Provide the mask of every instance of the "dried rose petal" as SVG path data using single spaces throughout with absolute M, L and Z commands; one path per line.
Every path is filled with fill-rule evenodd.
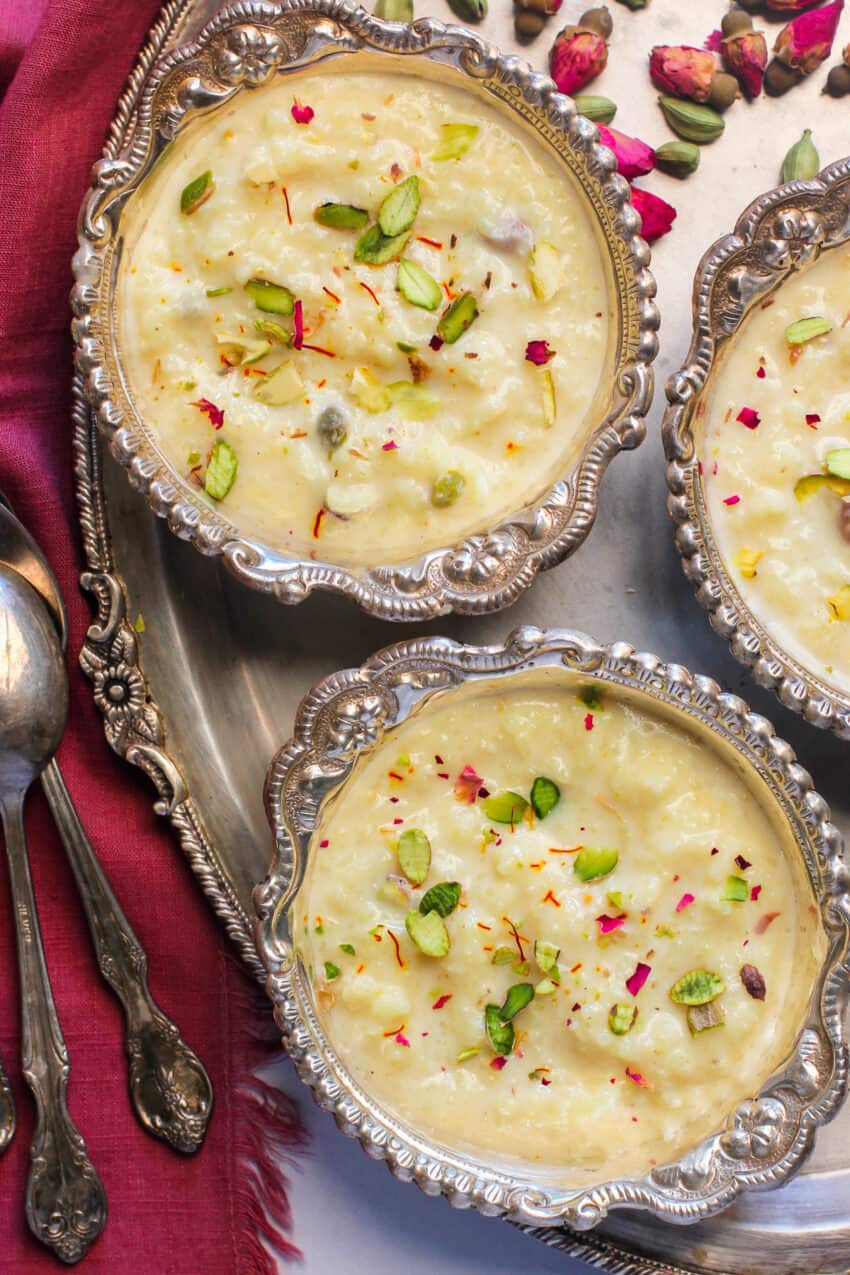
M 763 934 L 772 923 L 780 914 L 779 912 L 765 913 L 756 924 L 754 931 L 757 935 Z
M 736 494 L 737 495 L 731 495 L 723 500 L 724 505 L 729 506 L 733 506 L 737 505 L 740 501 L 740 496 Z
M 630 181 L 637 177 L 650 173 L 655 167 L 655 150 L 642 141 L 600 124 L 597 124 L 600 140 L 614 152 L 617 160 L 618 170 L 624 178 Z
M 765 379 L 767 374 L 764 366 L 759 366 L 756 372 L 756 376 L 760 379 Z
M 767 63 L 767 45 L 764 35 L 757 31 L 744 31 L 723 40 L 721 50 L 724 64 L 727 70 L 737 78 L 743 90 L 750 99 L 758 97 L 762 90 L 762 84 Z
M 586 713 L 584 720 L 584 726 L 586 731 L 592 731 L 594 727 L 594 719 L 592 713 Z
M 814 427 L 821 422 L 821 416 L 816 413 L 806 413 L 805 418 L 806 424 L 811 427 Z
M 477 798 L 483 785 L 483 780 L 471 766 L 467 765 L 458 776 L 455 782 L 455 795 L 457 799 L 468 804 L 473 804 Z
M 608 47 L 606 42 L 597 32 L 576 26 L 567 26 L 557 36 L 550 52 L 549 63 L 550 73 L 559 91 L 568 95 L 574 95 L 600 74 L 607 64 L 608 56 Z
M 497 1056 L 491 1060 L 490 1064 L 491 1068 L 499 1071 L 503 1069 L 508 1059 L 504 1056 Z
M 704 48 L 713 53 L 720 53 L 724 35 L 720 29 L 714 29 L 708 36 L 704 42 Z
M 637 996 L 645 984 L 651 972 L 651 966 L 642 962 L 638 962 L 635 970 L 626 981 L 626 985 L 627 989 L 632 996 Z
M 640 188 L 633 187 L 631 194 L 632 205 L 642 218 L 642 236 L 650 244 L 670 231 L 677 214 L 676 210 L 660 197 Z
M 764 1001 L 766 994 L 766 984 L 764 978 L 758 969 L 753 964 L 745 964 L 740 971 L 741 980 L 748 994 L 756 1000 Z
M 202 398 L 189 404 L 198 407 L 201 412 L 208 417 L 211 425 L 216 429 L 220 429 L 223 425 L 224 421 L 225 411 L 206 398 Z
M 763 887 L 760 883 L 751 887 L 750 896 L 751 901 L 757 901 L 762 891 Z
M 739 854 L 735 857 L 734 862 L 739 869 L 743 871 L 752 866 L 750 862 L 741 854 Z
M 312 107 L 301 103 L 295 98 L 291 110 L 291 115 L 297 124 L 308 125 L 314 117 L 315 113 Z
M 394 1039 L 396 1043 L 402 1046 L 409 1048 L 411 1047 L 409 1040 L 405 1037 L 401 1031 L 400 1031 L 395 1035 Z
M 834 2 L 816 10 L 802 13 L 791 21 L 780 31 L 774 46 L 774 55 L 789 67 L 805 75 L 810 74 L 825 60 L 831 50 L 843 8 L 844 0 L 834 0 Z
M 695 896 L 690 893 L 684 893 L 676 906 L 676 912 L 679 913 L 692 904 L 695 900 Z
M 432 1006 L 432 1010 L 441 1010 L 450 999 L 452 999 L 452 994 L 442 994 Z
M 743 424 L 749 429 L 754 430 L 759 426 L 761 418 L 758 412 L 754 409 L 750 407 L 743 407 L 736 418 L 737 421 Z
M 294 302 L 293 317 L 293 333 L 292 344 L 294 349 L 301 349 L 303 345 L 304 330 L 303 315 L 303 305 L 300 299 Z
M 603 914 L 595 918 L 600 930 L 600 935 L 606 935 L 616 930 L 624 925 L 627 918 L 625 914 L 615 917 Z
M 430 338 L 429 343 L 430 348 L 435 352 L 440 350 L 444 343 L 442 338 L 435 334 Z
M 555 356 L 556 352 L 550 348 L 547 341 L 543 340 L 532 340 L 527 343 L 525 354 L 525 360 L 530 362 L 537 366 L 542 366 L 549 362 Z
M 625 1074 L 633 1083 L 642 1088 L 650 1088 L 649 1083 L 641 1073 L 633 1070 L 628 1065 L 625 1069 Z
M 653 82 L 662 92 L 704 103 L 710 95 L 712 81 L 717 68 L 714 57 L 709 51 L 688 46 L 662 46 L 653 47 L 650 57 L 650 75 Z
M 398 444 L 393 440 L 392 440 L 382 445 L 382 451 L 386 452 L 396 450 L 398 449 Z

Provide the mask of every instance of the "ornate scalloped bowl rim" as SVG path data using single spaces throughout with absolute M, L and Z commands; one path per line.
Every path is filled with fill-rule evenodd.
M 717 240 L 704 255 L 696 272 L 693 293 L 694 330 L 685 365 L 669 378 L 666 389 L 669 404 L 664 416 L 663 437 L 667 461 L 668 509 L 676 528 L 675 541 L 684 571 L 716 632 L 726 639 L 734 656 L 750 669 L 757 683 L 775 691 L 782 703 L 814 725 L 850 739 L 850 696 L 820 679 L 783 648 L 747 606 L 728 573 L 713 537 L 705 504 L 693 429 L 695 411 L 713 370 L 717 354 L 736 333 L 754 306 L 782 285 L 792 271 L 815 261 L 821 253 L 850 241 L 850 160 L 841 160 L 823 170 L 815 180 L 780 186 L 752 202 L 740 217 L 733 232 Z M 716 290 L 725 279 L 741 291 L 733 300 L 735 319 L 720 332 L 711 312 Z M 758 246 L 778 245 L 781 252 L 763 267 L 774 275 L 767 286 L 747 276 L 746 258 Z M 843 217 L 831 239 L 819 209 L 829 212 L 829 200 L 841 203 L 841 187 L 848 187 Z
M 713 681 L 619 643 L 603 647 L 584 634 L 526 627 L 512 631 L 503 646 L 475 647 L 436 637 L 400 643 L 378 652 L 361 667 L 328 676 L 307 694 L 298 709 L 293 736 L 271 763 L 266 784 L 266 811 L 275 836 L 276 856 L 268 879 L 255 890 L 257 948 L 267 971 L 266 985 L 288 1052 L 319 1105 L 332 1111 L 343 1132 L 357 1138 L 370 1156 L 385 1159 L 396 1177 L 415 1181 L 427 1194 L 445 1194 L 452 1204 L 536 1226 L 569 1225 L 581 1231 L 600 1223 L 612 1207 L 644 1208 L 668 1222 L 693 1223 L 728 1207 L 743 1189 L 776 1187 L 789 1179 L 811 1149 L 816 1128 L 834 1115 L 847 1085 L 847 1047 L 843 1015 L 848 983 L 847 959 L 850 918 L 841 834 L 829 823 L 829 811 L 787 743 L 777 737 L 771 724 Z M 749 769 L 758 772 L 783 810 L 811 879 L 830 946 L 795 1051 L 786 1065 L 766 1082 L 759 1096 L 731 1113 L 725 1128 L 674 1163 L 643 1176 L 563 1191 L 435 1145 L 381 1108 L 348 1073 L 328 1041 L 313 1008 L 308 983 L 290 944 L 277 928 L 298 890 L 311 836 L 325 800 L 344 784 L 357 757 L 375 746 L 384 731 L 406 719 L 419 702 L 466 682 L 489 681 L 544 667 L 557 667 L 641 693 L 732 745 Z M 338 722 L 349 723 L 341 736 Z
M 617 173 L 613 154 L 599 143 L 596 127 L 577 115 L 571 100 L 558 93 L 552 81 L 516 58 L 503 55 L 469 31 L 425 18 L 409 27 L 383 22 L 346 0 L 293 0 L 277 5 L 264 0 L 241 0 L 208 23 L 196 41 L 162 58 L 150 72 L 131 139 L 117 156 L 98 162 L 81 214 L 72 303 L 76 361 L 98 424 L 131 482 L 173 532 L 207 554 L 220 554 L 238 580 L 288 603 L 299 603 L 318 587 L 347 595 L 367 611 L 388 620 L 423 620 L 451 611 L 481 613 L 510 605 L 531 585 L 537 573 L 565 559 L 584 541 L 596 518 L 600 480 L 616 453 L 639 446 L 645 434 L 644 416 L 651 402 L 658 319 L 647 245 L 639 236 L 640 218 L 631 205 L 628 185 Z M 420 57 L 515 90 L 535 113 L 538 127 L 549 126 L 567 134 L 573 149 L 582 154 L 611 222 L 607 234 L 610 254 L 628 274 L 625 302 L 632 317 L 632 331 L 622 333 L 617 367 L 612 371 L 612 405 L 568 477 L 555 483 L 542 499 L 489 532 L 472 536 L 465 543 L 429 552 L 412 565 L 377 567 L 361 571 L 284 555 L 243 536 L 162 462 L 146 435 L 117 373 L 108 265 L 117 235 L 116 211 L 194 109 L 229 100 L 242 83 L 258 84 L 274 73 L 293 73 L 339 51 L 350 53 L 365 49 L 378 53 Z M 232 60 L 234 32 L 264 41 L 269 58 L 257 73 L 245 57 L 236 71 L 208 70 L 208 62 L 224 50 Z M 296 23 L 303 32 L 303 48 L 289 57 L 285 37 Z M 152 122 L 165 94 L 172 94 L 157 132 Z

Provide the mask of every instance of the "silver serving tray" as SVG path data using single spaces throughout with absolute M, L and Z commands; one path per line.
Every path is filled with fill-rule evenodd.
M 313 598 L 293 613 L 239 587 L 220 567 L 175 540 L 147 510 L 110 457 L 102 455 L 96 432 L 78 394 L 74 412 L 74 463 L 87 569 L 83 579 L 97 606 L 81 659 L 90 674 L 112 748 L 145 771 L 156 789 L 156 810 L 168 818 L 200 884 L 247 963 L 259 973 L 250 922 L 252 885 L 266 875 L 272 850 L 262 804 L 262 784 L 269 759 L 289 733 L 297 704 L 310 685 L 333 669 L 356 664 L 399 635 L 397 627 L 368 619 L 340 598 Z M 850 835 L 847 745 L 829 734 L 812 730 L 752 684 L 702 617 L 680 572 L 664 504 L 663 459 L 653 439 L 624 465 L 610 470 L 593 538 L 570 563 L 547 574 L 522 602 L 501 617 L 444 620 L 420 629 L 475 642 L 501 641 L 508 629 L 522 623 L 584 628 L 606 641 L 620 637 L 707 671 L 771 718 L 814 777 L 845 837 Z M 542 1241 L 603 1270 L 629 1275 L 844 1275 L 850 1266 L 850 1107 L 820 1134 L 815 1154 L 797 1179 L 779 1192 L 749 1196 L 718 1219 L 687 1228 L 666 1227 L 639 1213 L 621 1213 L 593 1233 L 540 1232 Z M 723 199 L 706 200 L 706 184 L 652 185 L 679 205 L 682 224 L 654 256 L 671 350 L 660 366 L 659 379 L 681 364 L 689 325 L 690 281 L 700 253 L 726 227 L 739 208 L 771 183 L 776 156 L 762 157 L 745 110 L 726 125 L 731 151 L 715 147 L 704 154 L 705 180 L 719 182 Z M 680 0 L 653 0 L 652 8 L 634 17 L 617 5 L 618 30 L 602 90 L 623 102 L 636 98 L 621 126 L 657 141 L 660 136 L 653 96 L 632 92 L 652 42 L 696 43 L 692 17 Z M 161 50 L 196 32 L 218 7 L 213 0 L 168 0 L 115 115 L 107 146 L 112 152 L 121 145 L 146 69 Z M 828 128 L 818 137 L 825 161 L 842 154 L 845 112 L 833 110 L 832 149 L 827 151 Z M 515 49 L 506 5 L 486 26 L 486 34 L 502 47 Z M 819 109 L 819 83 L 794 90 L 795 111 L 811 118 Z M 716 22 L 725 10 L 724 0 L 702 0 L 699 32 Z M 548 34 L 532 49 L 536 60 L 544 58 Z M 450 17 L 442 0 L 428 6 L 439 17 Z M 737 146 L 731 172 L 723 172 Z M 141 613 L 146 631 L 135 631 Z

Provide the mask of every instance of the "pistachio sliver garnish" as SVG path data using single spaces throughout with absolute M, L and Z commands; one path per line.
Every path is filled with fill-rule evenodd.
M 721 897 L 721 901 L 738 902 L 745 902 L 749 900 L 750 896 L 750 888 L 749 884 L 745 879 L 735 875 L 730 875 L 727 878 Z
M 339 977 L 341 973 L 340 969 L 337 965 L 327 959 L 324 963 L 325 976 L 328 981 L 332 981 Z
M 257 401 L 269 406 L 282 406 L 297 400 L 304 392 L 304 384 L 296 367 L 291 361 L 286 361 L 256 385 L 253 396 Z
M 245 283 L 244 290 L 251 298 L 257 308 L 264 312 L 288 316 L 293 315 L 295 299 L 292 292 L 286 287 L 261 278 L 252 278 Z
M 455 1061 L 457 1064 L 461 1064 L 480 1054 L 480 1049 L 476 1046 L 468 1046 L 458 1052 Z
M 544 303 L 552 299 L 562 287 L 564 283 L 564 270 L 562 256 L 556 247 L 547 241 L 539 241 L 533 248 L 528 261 L 528 275 L 532 290 L 536 299 Z
M 366 210 L 350 205 L 331 202 L 327 202 L 315 208 L 313 216 L 317 223 L 326 227 L 341 229 L 361 229 L 369 223 L 369 215 Z
M 509 965 L 513 964 L 516 958 L 516 951 L 513 947 L 501 946 L 496 948 L 491 959 L 491 964 L 496 965 Z
M 182 189 L 180 200 L 180 212 L 185 215 L 191 215 L 209 199 L 215 190 L 215 183 L 211 169 L 207 170 L 191 181 Z
M 558 805 L 561 795 L 558 785 L 553 781 L 543 776 L 538 776 L 532 784 L 530 796 L 533 809 L 536 817 L 542 820 Z
M 534 992 L 535 996 L 543 996 L 553 994 L 558 989 L 558 983 L 550 978 L 544 978 L 534 985 Z
M 408 829 L 401 834 L 397 848 L 397 855 L 401 869 L 407 879 L 414 885 L 421 885 L 427 877 L 431 861 L 431 844 L 425 833 L 419 829 Z
M 388 410 L 391 405 L 391 396 L 386 386 L 382 386 L 367 367 L 356 367 L 351 374 L 351 391 L 359 406 L 371 414 L 377 414 Z
M 714 1001 L 699 1005 L 693 1005 L 688 1008 L 687 1015 L 687 1021 L 690 1032 L 695 1036 L 705 1031 L 722 1025 L 725 1021 L 724 1011 L 718 1002 Z
M 545 974 L 549 974 L 556 965 L 560 952 L 559 947 L 553 943 L 541 940 L 536 940 L 534 944 L 534 954 L 535 960 L 538 966 Z
M 477 137 L 479 130 L 477 125 L 458 123 L 448 123 L 440 126 L 440 134 L 438 143 L 430 158 L 436 162 L 443 162 L 453 159 L 460 159 L 469 149 Z
M 514 1030 L 511 1023 L 503 1021 L 499 1007 L 493 1004 L 488 1004 L 485 1009 L 485 1026 L 488 1039 L 491 1046 L 497 1055 L 507 1056 L 513 1051 L 514 1043 Z
M 828 334 L 833 328 L 833 324 L 827 319 L 821 316 L 812 316 L 795 321 L 786 328 L 785 333 L 786 342 L 791 346 L 799 346 L 819 337 Z
M 440 338 L 447 344 L 452 345 L 463 335 L 473 322 L 479 313 L 475 296 L 470 292 L 464 292 L 454 300 L 441 317 L 437 325 L 437 332 Z
M 833 475 L 820 473 L 804 476 L 797 481 L 794 488 L 795 497 L 802 504 L 819 490 L 828 490 L 840 496 L 850 495 L 850 480 L 839 478 Z
M 241 334 L 227 333 L 218 333 L 216 339 L 219 345 L 233 347 L 241 351 L 240 364 L 249 365 L 257 361 L 270 351 L 271 345 L 269 341 L 264 339 L 254 339 L 246 337 Z
M 292 336 L 291 332 L 275 321 L 268 319 L 258 319 L 254 321 L 254 329 L 282 344 L 289 346 L 291 342 Z
M 507 790 L 485 798 L 481 804 L 486 816 L 495 822 L 514 825 L 521 821 L 528 807 L 528 803 L 524 797 L 510 790 Z
M 343 943 L 339 945 L 341 951 L 342 951 L 349 955 L 354 956 L 356 955 L 356 950 L 352 944 L 348 943 Z
M 403 353 L 408 354 L 412 354 L 416 352 L 417 347 L 415 344 L 402 340 L 396 341 L 396 344 L 398 349 Z
M 424 915 L 417 909 L 412 909 L 406 914 L 405 925 L 409 936 L 424 955 L 434 958 L 444 957 L 450 949 L 450 938 L 442 917 L 435 910 Z
M 458 882 L 440 882 L 428 889 L 419 904 L 419 909 L 422 914 L 434 911 L 444 918 L 451 914 L 456 908 L 460 899 L 461 887 Z
M 549 428 L 556 423 L 557 412 L 554 379 L 551 371 L 546 367 L 541 374 L 541 396 L 544 424 Z
M 217 501 L 223 500 L 234 484 L 238 469 L 238 459 L 234 450 L 225 440 L 218 440 L 213 446 L 204 479 L 204 487 L 207 494 Z
M 435 414 L 440 405 L 440 400 L 422 384 L 417 384 L 411 381 L 397 381 L 389 384 L 386 388 L 391 404 L 398 409 L 403 416 L 412 421 L 424 420 Z
M 421 200 L 419 189 L 419 180 L 417 176 L 410 176 L 394 188 L 384 199 L 379 210 L 377 220 L 381 233 L 388 238 L 393 238 L 408 230 L 412 225 L 420 208 Z
M 513 985 L 509 988 L 502 1006 L 499 1010 L 499 1016 L 502 1022 L 508 1022 L 531 1003 L 534 998 L 535 990 L 531 983 L 524 982 Z
M 233 288 L 229 286 L 221 286 L 214 288 L 206 289 L 206 294 L 207 298 L 214 298 L 232 293 Z
M 431 497 L 432 504 L 439 508 L 451 506 L 459 499 L 463 492 L 465 485 L 465 477 L 456 470 L 449 470 L 437 477 L 432 484 Z
M 844 480 L 850 480 L 850 447 L 843 447 L 828 451 L 826 458 L 826 466 L 828 474 Z
M 442 293 L 439 285 L 427 271 L 416 263 L 405 257 L 399 261 L 396 283 L 396 288 L 409 303 L 430 311 L 437 309 L 442 299 Z
M 587 882 L 603 878 L 612 872 L 617 864 L 619 856 L 617 849 L 603 848 L 596 849 L 585 847 L 577 855 L 573 865 L 574 874 L 583 882 Z
M 703 969 L 690 970 L 678 980 L 670 990 L 670 997 L 675 1003 L 693 1006 L 701 1006 L 714 1000 L 727 989 L 722 977 L 715 972 Z
M 397 235 L 390 237 L 385 236 L 378 225 L 374 224 L 367 229 L 360 237 L 357 242 L 354 255 L 356 261 L 371 265 L 382 265 L 388 263 L 400 254 L 409 238 L 409 230 L 401 232 Z
M 616 1003 L 608 1013 L 608 1025 L 610 1030 L 614 1035 L 621 1036 L 628 1034 L 636 1022 L 638 1015 L 638 1006 Z

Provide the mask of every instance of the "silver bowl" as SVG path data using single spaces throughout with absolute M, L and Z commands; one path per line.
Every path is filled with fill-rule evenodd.
M 131 482 L 175 533 L 206 554 L 220 555 L 238 580 L 288 603 L 299 603 L 316 588 L 346 594 L 372 614 L 388 620 L 422 620 L 452 611 L 487 612 L 511 604 L 529 587 L 538 571 L 564 560 L 584 541 L 595 519 L 601 478 L 613 456 L 642 442 L 653 386 L 651 364 L 657 350 L 658 313 L 647 245 L 639 236 L 640 218 L 631 205 L 629 184 L 617 173 L 613 154 L 598 142 L 597 130 L 547 78 L 463 29 L 425 18 L 409 26 L 381 21 L 344 0 L 291 0 L 284 5 L 242 0 L 213 19 L 195 42 L 159 60 L 150 73 L 130 141 L 116 157 L 95 164 L 92 186 L 81 209 L 72 301 L 76 362 L 99 427 Z M 139 415 L 127 389 L 116 322 L 116 280 L 122 245 L 122 210 L 168 146 L 191 120 L 280 75 L 293 76 L 329 59 L 438 78 L 485 98 L 534 129 L 574 178 L 605 251 L 617 325 L 610 364 L 610 390 L 597 423 L 573 469 L 530 506 L 459 544 L 431 551 L 415 561 L 354 570 L 284 552 L 251 539 L 199 497 L 196 489 L 162 459 L 148 424 Z
M 842 842 L 825 805 L 787 743 L 777 738 L 770 723 L 712 681 L 624 645 L 602 646 L 583 634 L 525 627 L 514 631 L 503 646 L 475 647 L 436 637 L 408 641 L 382 650 L 359 668 L 326 677 L 300 703 L 292 738 L 271 762 L 266 785 L 266 806 L 277 849 L 269 878 L 255 890 L 257 948 L 267 971 L 267 987 L 287 1051 L 319 1104 L 332 1112 L 343 1132 L 358 1139 L 371 1157 L 385 1159 L 392 1173 L 433 1195 L 445 1195 L 453 1205 L 538 1226 L 594 1227 L 615 1207 L 643 1208 L 672 1223 L 694 1223 L 726 1208 L 743 1189 L 776 1187 L 787 1181 L 811 1149 L 817 1127 L 834 1115 L 848 1083 L 845 1014 L 850 913 Z M 551 684 L 552 677 L 579 688 L 590 675 L 702 736 L 754 780 L 763 803 L 782 818 L 799 852 L 798 872 L 818 906 L 828 947 L 793 1054 L 753 1099 L 718 1117 L 718 1131 L 682 1157 L 646 1174 L 570 1190 L 434 1142 L 379 1105 L 359 1083 L 327 1039 L 314 1005 L 309 978 L 296 952 L 289 920 L 324 806 L 346 782 L 359 758 L 371 751 L 388 732 L 430 702 L 455 693 L 462 684 L 491 684 L 519 676 Z
M 756 617 L 741 596 L 717 547 L 707 507 L 696 443 L 696 413 L 715 366 L 753 308 L 762 304 L 788 277 L 850 239 L 850 160 L 842 160 L 823 170 L 815 180 L 781 185 L 753 202 L 740 217 L 734 232 L 718 240 L 704 255 L 696 272 L 693 295 L 694 330 L 685 365 L 669 379 L 666 389 L 669 404 L 664 418 L 663 437 L 667 461 L 668 509 L 676 527 L 675 540 L 685 572 L 715 631 L 727 640 L 734 656 L 749 668 L 757 683 L 775 691 L 782 703 L 813 724 L 850 739 L 850 695 L 823 681 L 784 648 L 776 636 Z

